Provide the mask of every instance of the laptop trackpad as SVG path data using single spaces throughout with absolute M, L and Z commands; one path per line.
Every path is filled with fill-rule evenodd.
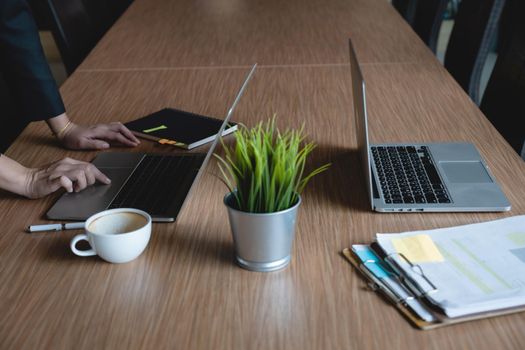
M 482 163 L 478 161 L 473 161 L 469 162 L 441 162 L 439 163 L 443 170 L 448 180 L 453 183 L 491 183 L 493 182 L 491 178 L 488 174 Z
M 95 185 L 88 187 L 82 191 L 77 193 L 64 193 L 51 209 L 47 213 L 47 218 L 55 220 L 84 220 L 95 213 L 106 209 L 109 205 L 131 173 L 129 168 L 102 168 L 101 171 L 111 179 L 111 185 L 105 185 L 97 182 Z

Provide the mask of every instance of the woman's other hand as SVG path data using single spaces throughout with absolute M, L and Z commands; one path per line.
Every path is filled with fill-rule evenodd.
M 99 124 L 91 126 L 83 126 L 71 123 L 62 135 L 57 135 L 65 148 L 78 150 L 83 149 L 106 149 L 110 147 L 110 144 L 118 144 L 133 147 L 137 146 L 140 142 L 133 134 L 133 133 L 120 122 L 113 122 L 115 123 L 103 124 Z
M 125 145 L 131 147 L 137 146 L 140 142 L 131 131 L 120 122 L 116 122 L 105 124 L 98 124 L 90 126 L 77 125 L 70 120 L 65 112 L 61 115 L 51 118 L 46 121 L 53 133 L 60 141 L 64 147 L 75 150 L 90 149 L 105 149 L 109 148 L 111 144 Z

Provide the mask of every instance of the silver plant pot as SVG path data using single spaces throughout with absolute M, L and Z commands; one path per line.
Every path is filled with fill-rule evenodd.
M 291 260 L 291 252 L 294 236 L 297 211 L 301 201 L 300 196 L 297 203 L 291 208 L 277 212 L 271 213 L 252 213 L 240 211 L 236 209 L 232 206 L 235 200 L 230 192 L 224 198 L 224 203 L 227 208 L 235 247 L 237 263 L 242 267 L 249 270 L 262 272 L 266 272 L 279 270 L 287 266 Z

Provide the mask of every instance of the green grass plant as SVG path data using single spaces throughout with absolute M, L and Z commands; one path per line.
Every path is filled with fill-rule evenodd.
M 304 127 L 298 130 L 288 129 L 282 133 L 276 128 L 275 117 L 265 123 L 261 122 L 251 129 L 241 125 L 235 135 L 235 145 L 227 146 L 222 142 L 225 152 L 224 158 L 215 153 L 223 181 L 233 195 L 235 208 L 242 211 L 254 213 L 269 213 L 288 209 L 297 203 L 300 195 L 311 178 L 327 169 L 331 164 L 323 165 L 305 175 L 305 166 L 307 158 L 315 147 L 314 143 L 305 143 Z

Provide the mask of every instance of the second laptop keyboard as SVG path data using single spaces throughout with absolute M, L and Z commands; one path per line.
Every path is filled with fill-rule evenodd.
M 404 203 L 410 204 L 417 203 L 427 203 L 431 204 L 444 203 L 450 203 L 451 199 L 445 187 L 440 178 L 433 161 L 426 146 L 390 146 L 386 147 L 378 146 L 372 148 L 372 154 L 375 164 L 384 198 L 385 204 L 395 203 L 399 204 Z

